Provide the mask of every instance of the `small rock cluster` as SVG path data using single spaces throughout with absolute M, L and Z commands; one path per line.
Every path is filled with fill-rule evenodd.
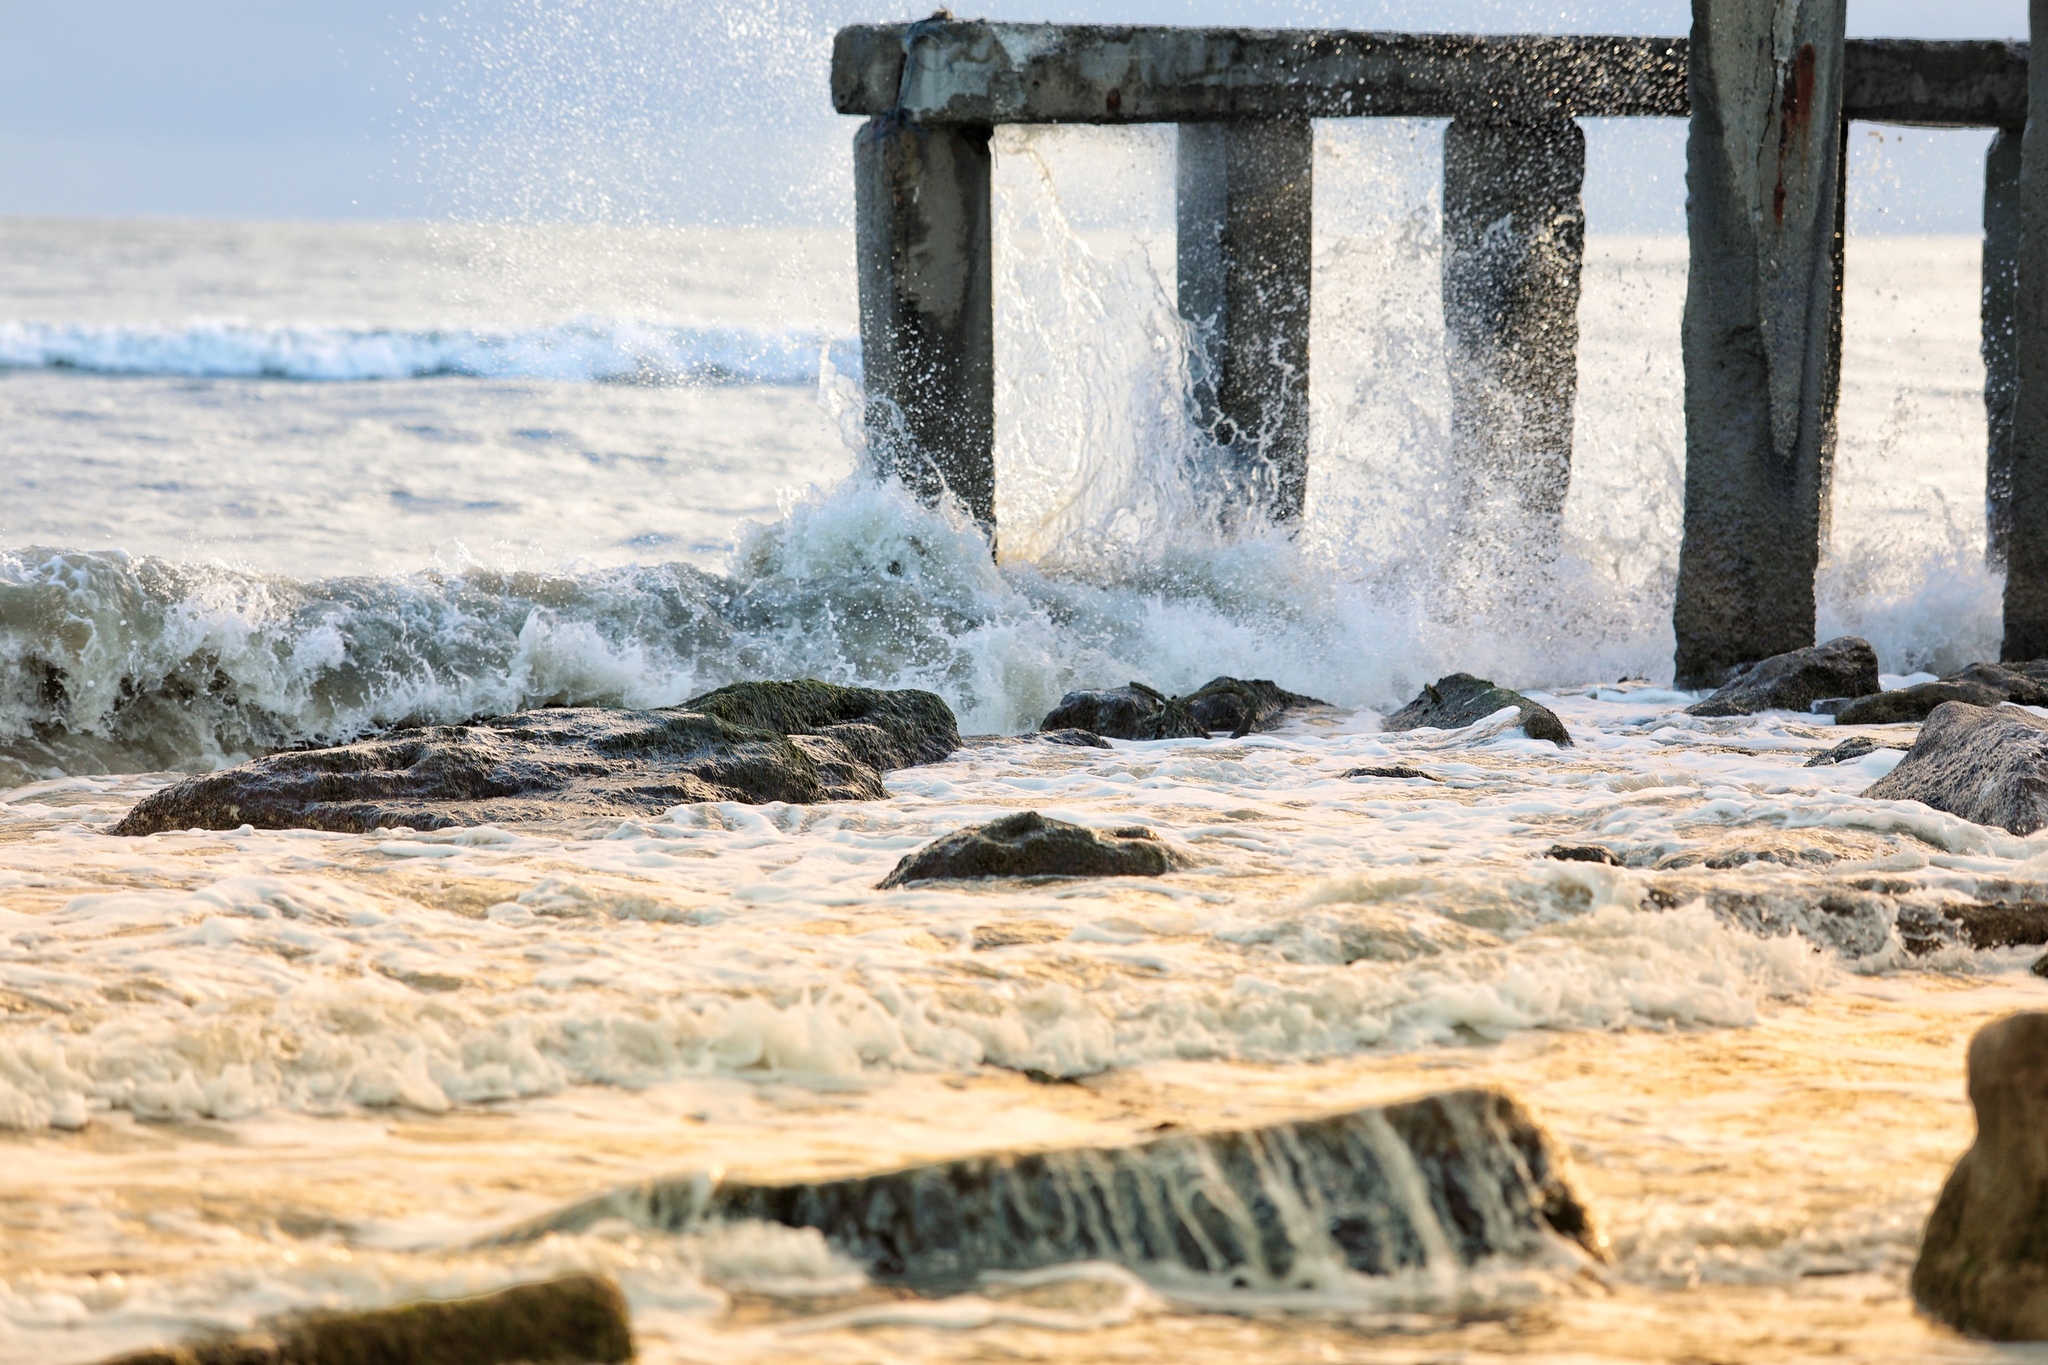
M 404 729 L 330 748 L 280 753 L 174 784 L 139 802 L 110 832 L 136 836 L 181 829 L 300 828 L 352 833 L 399 826 L 423 829 L 570 817 L 652 815 L 686 802 L 802 803 L 885 798 L 882 772 L 943 759 L 960 746 L 957 724 L 945 701 L 926 691 L 878 691 L 801 680 L 741 683 L 662 709 L 546 708 L 451 725 Z
M 1220 676 L 1183 697 L 1171 697 L 1135 680 L 1120 688 L 1068 692 L 1041 723 L 1041 732 L 1079 731 L 1109 739 L 1142 740 L 1205 738 L 1219 731 L 1238 737 L 1270 728 L 1290 711 L 1328 705 L 1314 698 L 1286 691 L 1269 680 L 1243 680 Z

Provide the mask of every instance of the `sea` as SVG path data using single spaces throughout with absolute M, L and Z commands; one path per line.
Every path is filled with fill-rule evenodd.
M 1672 682 L 1670 612 L 1681 521 L 1683 238 L 1590 231 L 1572 484 L 1559 557 L 1523 555 L 1512 515 L 1477 558 L 1440 531 L 1461 483 L 1447 443 L 1434 125 L 1319 130 L 1309 506 L 1298 527 L 1214 514 L 1188 414 L 1188 337 L 1173 304 L 1170 143 L 1085 130 L 1001 130 L 996 144 L 998 553 L 968 519 L 877 478 L 863 440 L 851 229 L 0 218 L 0 1361 L 62 1365 L 301 1310 L 371 1307 L 592 1269 L 619 1281 L 648 1362 L 984 1360 L 1735 1362 L 2048 1360 L 1962 1338 L 1915 1313 L 1905 1282 L 1934 1192 L 1972 1135 L 1961 1057 L 1976 1027 L 2048 999 L 2033 949 L 1908 948 L 1900 916 L 1945 900 L 2044 895 L 2048 844 L 1861 793 L 1900 753 L 1805 766 L 1840 737 L 1824 715 L 1693 718 Z M 744 1223 L 670 1234 L 619 1219 L 514 1245 L 493 1235 L 617 1185 L 698 1171 L 794 1179 L 1316 1115 L 1472 1084 L 1513 1091 L 1555 1136 L 1613 1251 L 1375 1281 L 1331 1265 L 1286 1286 L 1159 1279 L 1094 1262 L 930 1296 L 879 1283 L 815 1233 Z M 542 705 L 669 706 L 733 680 L 786 676 L 936 691 L 968 737 L 950 760 L 888 774 L 888 800 L 810 805 L 685 804 L 657 816 L 354 835 L 247 829 L 116 838 L 106 828 L 166 783 L 280 749 Z M 1848 241 L 1843 399 L 1818 631 L 1870 639 L 1891 687 L 1998 655 L 2000 577 L 1985 566 L 1977 240 L 1859 234 Z M 1025 809 L 1094 826 L 1146 825 L 1194 863 L 1164 878 L 875 887 L 903 854 L 959 827 Z M 1176 693 L 1219 675 L 1266 678 L 1329 703 L 1263 734 L 1066 749 L 1026 738 L 1065 691 L 1138 681 Z M 1387 733 L 1384 716 L 1453 670 L 1521 688 L 1565 719 L 1569 750 L 1507 727 Z M 1547 859 L 1555 843 L 1601 843 L 1623 866 Z M 1428 778 L 1352 776 L 1400 762 Z

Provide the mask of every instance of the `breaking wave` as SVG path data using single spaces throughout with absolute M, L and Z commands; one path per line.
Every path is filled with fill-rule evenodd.
M 859 355 L 855 339 L 808 331 L 761 331 L 742 328 L 660 325 L 601 318 L 583 318 L 543 327 L 511 330 L 366 328 L 271 325 L 201 320 L 179 327 L 0 322 L 0 368 L 64 369 L 103 374 L 338 382 L 453 377 L 595 383 L 806 385 L 817 382 L 825 364 L 838 373 L 858 373 Z

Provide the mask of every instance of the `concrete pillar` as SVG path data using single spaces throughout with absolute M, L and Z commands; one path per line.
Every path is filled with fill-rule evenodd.
M 1301 119 L 1179 125 L 1177 178 L 1178 306 L 1202 340 L 1194 393 L 1197 416 L 1224 454 L 1226 497 L 1238 508 L 1255 503 L 1274 522 L 1298 519 L 1305 501 L 1308 442 L 1308 347 L 1311 296 L 1313 124 Z
M 994 402 L 990 137 L 988 127 L 919 125 L 889 114 L 869 119 L 855 138 L 856 238 L 867 439 L 878 472 L 893 473 L 929 501 L 950 491 L 994 535 Z
M 1814 575 L 1827 524 L 1840 369 L 1843 187 L 1846 135 L 1842 106 L 1845 0 L 1694 0 L 1687 73 L 1692 109 L 1688 142 L 1689 283 L 1683 323 L 1687 462 L 1684 525 L 1674 613 L 1676 681 L 1683 687 L 1717 685 L 1735 665 L 1813 643 L 1815 627 Z
M 1586 144 L 1580 127 L 1568 118 L 1536 124 L 1484 123 L 1458 118 L 1447 127 L 1444 144 L 1442 292 L 1451 396 L 1452 452 L 1464 525 L 1454 529 L 1463 559 L 1499 566 L 1555 557 L 1570 474 L 1576 380 L 1577 319 L 1585 224 L 1581 197 Z
M 2023 137 L 2019 191 L 2019 246 L 2014 315 L 2018 382 L 2011 439 L 2010 504 L 2005 540 L 2007 570 L 2002 658 L 2011 662 L 2048 657 L 2048 126 L 2035 112 L 2048 112 L 2048 61 L 2030 62 L 2027 124 Z M 2048 0 L 2030 0 L 2030 28 L 2034 52 L 2048 51 Z
M 2018 390 L 2018 360 L 2015 344 L 2015 310 L 2020 242 L 2019 190 L 2022 143 L 2020 130 L 1998 130 L 1987 152 L 1983 212 L 1984 237 L 1981 276 L 1981 351 L 1986 371 L 1985 395 L 1988 435 L 1986 492 L 1987 560 L 1993 568 L 2004 568 L 2011 513 L 2014 406 Z

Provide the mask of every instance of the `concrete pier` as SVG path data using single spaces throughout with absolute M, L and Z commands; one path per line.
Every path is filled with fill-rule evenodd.
M 990 197 L 990 127 L 970 125 L 924 126 L 887 113 L 868 120 L 855 139 L 856 232 L 867 439 L 874 464 L 930 500 L 950 492 L 992 535 L 994 526 L 994 360 L 992 235 Z
M 2018 388 L 2018 357 L 2015 345 L 2014 311 L 2017 297 L 2020 242 L 2019 186 L 2021 170 L 2022 135 L 2019 129 L 1999 129 L 1987 152 L 1983 209 L 1984 236 L 1981 273 L 1981 352 L 1986 371 L 1985 398 L 1988 434 L 1986 482 L 1987 560 L 1993 568 L 2004 569 L 2011 522 L 2013 427 Z
M 2005 541 L 2007 570 L 2002 658 L 2015 661 L 2048 657 L 2048 129 L 2030 117 L 2023 138 L 2019 191 L 2020 241 L 2016 284 L 2015 325 L 2018 383 L 2010 461 L 2010 508 Z M 2041 63 L 2029 71 L 2029 109 L 2048 109 L 2048 63 Z M 2030 32 L 2036 44 L 2048 39 L 2048 0 L 2030 0 Z
M 1258 507 L 1272 522 L 1294 521 L 1303 511 L 1307 481 L 1313 177 L 1313 131 L 1308 119 L 1180 125 L 1178 132 L 1177 203 L 1178 305 L 1201 344 L 1192 397 L 1198 421 L 1214 440 L 1226 466 L 1218 472 L 1227 513 Z
M 1526 125 L 1460 118 L 1448 125 L 1444 143 L 1442 291 L 1450 388 L 1452 446 L 1465 525 L 1451 529 L 1462 547 L 1518 560 L 1551 558 L 1556 552 L 1570 476 L 1576 384 L 1577 319 L 1585 226 L 1581 196 L 1585 167 L 1585 138 L 1578 125 L 1567 118 Z
M 1683 325 L 1687 465 L 1683 538 L 1674 611 L 1676 679 L 1681 687 L 1717 686 L 1734 666 L 1812 644 L 1815 630 L 1814 576 L 1826 527 L 1839 386 L 1845 124 L 1842 115 L 1844 0 L 1695 0 L 1689 82 L 1693 107 L 1688 142 L 1690 267 Z

